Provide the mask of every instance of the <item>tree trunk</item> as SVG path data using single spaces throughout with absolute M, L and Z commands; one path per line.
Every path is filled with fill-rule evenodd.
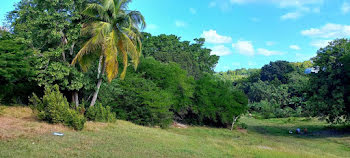
M 231 128 L 231 132 L 233 129 L 234 125 L 238 118 L 238 117 L 233 116 L 233 120 Z
M 62 53 L 63 61 L 66 62 L 65 52 L 63 51 Z
M 73 55 L 74 50 L 75 42 L 73 42 L 70 49 L 70 55 Z
M 77 108 L 79 105 L 79 100 L 78 91 L 73 91 L 72 94 L 72 103 L 74 103 Z
M 97 78 L 98 79 L 100 79 L 101 69 L 102 65 L 103 55 L 101 55 L 99 59 L 98 71 Z
M 78 91 L 75 91 L 74 94 L 74 99 L 76 100 L 74 100 L 76 107 L 79 107 L 79 98 Z
M 72 94 L 72 98 L 71 102 L 74 103 L 75 101 L 75 94 L 73 90 Z
M 101 72 L 101 67 L 103 59 L 103 57 L 101 54 L 99 62 L 98 73 L 97 78 L 98 76 L 98 81 L 95 92 L 94 92 L 92 100 L 90 106 L 91 107 L 95 105 L 97 98 L 100 88 L 100 87 L 102 83 L 102 74 L 103 74 L 105 70 L 106 64 L 103 65 L 102 71 Z

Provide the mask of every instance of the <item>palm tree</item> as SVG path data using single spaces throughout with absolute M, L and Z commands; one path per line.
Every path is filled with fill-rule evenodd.
M 98 81 L 96 89 L 91 102 L 90 106 L 94 106 L 102 81 L 102 75 L 106 73 L 108 81 L 110 82 L 118 75 L 119 65 L 118 61 L 122 61 L 123 65 L 123 70 L 120 76 L 121 80 L 125 77 L 128 64 L 128 58 L 130 57 L 135 69 L 136 69 L 138 64 L 142 46 L 140 38 L 141 35 L 140 30 L 145 28 L 146 24 L 144 18 L 139 11 L 134 11 L 128 10 L 127 6 L 133 0 L 98 0 L 98 3 L 88 4 L 86 9 L 81 13 L 87 18 L 87 22 L 83 24 L 82 34 L 86 35 L 90 35 L 91 38 L 87 41 L 72 61 L 72 66 L 78 61 L 84 71 L 87 71 L 88 67 L 94 62 L 92 59 L 97 59 L 94 57 L 99 56 L 98 76 L 97 74 Z

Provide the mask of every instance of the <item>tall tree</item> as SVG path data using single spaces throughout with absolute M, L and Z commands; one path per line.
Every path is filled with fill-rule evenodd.
M 141 54 L 141 48 L 142 46 L 140 38 L 141 34 L 139 30 L 143 29 L 146 25 L 144 18 L 139 11 L 134 11 L 128 10 L 128 5 L 132 0 L 100 0 L 96 3 L 88 4 L 86 9 L 83 11 L 83 15 L 87 17 L 88 21 L 83 26 L 82 33 L 90 36 L 90 38 L 81 49 L 71 63 L 74 64 L 78 61 L 81 65 L 82 69 L 86 71 L 88 67 L 92 64 L 94 57 L 99 56 L 98 81 L 90 106 L 94 106 L 97 98 L 102 81 L 102 76 L 106 71 L 107 78 L 110 83 L 119 73 L 119 62 L 121 57 L 123 65 L 123 70 L 120 76 L 122 79 L 125 77 L 128 64 L 128 56 L 131 57 L 135 70 L 139 62 L 139 57 Z
M 152 56 L 157 60 L 165 63 L 176 62 L 192 76 L 196 79 L 198 79 L 204 75 L 202 74 L 209 73 L 214 73 L 214 69 L 219 60 L 219 56 L 211 55 L 211 50 L 204 47 L 205 38 L 194 39 L 195 43 L 192 44 L 188 41 L 180 41 L 180 37 L 173 35 L 164 35 L 164 34 L 157 36 L 153 36 L 148 33 L 143 33 L 143 53 L 145 57 Z
M 310 97 L 308 103 L 309 107 L 315 116 L 320 116 L 326 118 L 329 122 L 336 123 L 340 123 L 346 121 L 350 122 L 350 85 L 349 81 L 350 79 L 350 40 L 346 39 L 340 39 L 332 42 L 326 47 L 318 50 L 317 55 L 313 60 L 315 68 L 319 68 L 321 70 L 317 73 L 312 73 L 310 80 L 310 89 L 309 93 Z
M 67 61 L 71 60 L 74 55 L 81 45 L 80 41 L 80 30 L 82 21 L 81 14 L 87 3 L 96 0 L 21 0 L 16 6 L 15 10 L 11 12 L 7 16 L 11 32 L 26 45 L 31 48 L 32 51 L 37 63 L 33 64 L 33 68 L 36 74 L 35 81 L 41 86 L 58 84 L 63 92 L 67 94 L 72 94 L 72 99 L 78 106 L 78 93 L 81 88 L 83 88 L 83 80 L 81 78 L 82 74 L 74 67 L 70 66 Z

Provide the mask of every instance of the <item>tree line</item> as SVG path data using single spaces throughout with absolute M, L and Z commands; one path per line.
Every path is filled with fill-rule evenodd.
M 308 61 L 300 62 L 275 61 L 265 65 L 261 69 L 255 70 L 247 70 L 243 69 L 243 72 L 252 72 L 248 75 L 242 75 L 242 68 L 234 71 L 222 72 L 217 74 L 220 78 L 225 80 L 229 79 L 235 87 L 243 91 L 249 97 L 249 111 L 254 114 L 259 118 L 302 117 L 321 117 L 331 123 L 349 123 L 350 110 L 349 95 L 350 89 L 349 84 L 350 70 L 349 66 L 350 56 L 350 41 L 347 39 L 336 39 L 327 46 L 317 51 L 317 56 Z M 315 71 L 307 71 L 311 69 Z
M 140 12 L 127 9 L 131 0 L 78 0 L 66 1 L 22 0 L 16 5 L 16 9 L 7 15 L 8 23 L 8 29 L 0 29 L 0 68 L 0 99 L 2 104 L 20 104 L 29 105 L 37 115 L 39 119 L 52 123 L 62 123 L 78 130 L 82 129 L 86 120 L 110 122 L 116 119 L 122 119 L 146 126 L 153 126 L 168 127 L 173 120 L 190 124 L 226 127 L 230 125 L 233 119 L 237 118 L 246 112 L 248 100 L 244 93 L 235 88 L 228 82 L 218 79 L 214 74 L 214 69 L 219 59 L 218 55 L 210 55 L 211 50 L 204 47 L 204 38 L 194 39 L 195 43 L 184 41 L 174 35 L 165 35 L 153 36 L 142 31 L 146 26 L 145 19 Z

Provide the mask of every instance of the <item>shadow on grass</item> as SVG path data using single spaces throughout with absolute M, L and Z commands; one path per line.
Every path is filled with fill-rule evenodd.
M 248 127 L 248 131 L 250 131 L 258 133 L 265 135 L 278 136 L 291 136 L 301 138 L 317 138 L 338 137 L 343 137 L 350 136 L 350 131 L 349 127 L 345 128 L 335 127 L 331 127 L 319 125 L 304 125 L 296 126 L 298 125 L 288 126 L 277 126 L 271 125 L 252 125 Z M 300 128 L 302 132 L 302 134 L 296 134 L 296 128 Z M 303 131 L 306 127 L 307 131 L 308 132 L 303 132 Z M 291 134 L 288 132 L 290 131 L 294 132 Z

